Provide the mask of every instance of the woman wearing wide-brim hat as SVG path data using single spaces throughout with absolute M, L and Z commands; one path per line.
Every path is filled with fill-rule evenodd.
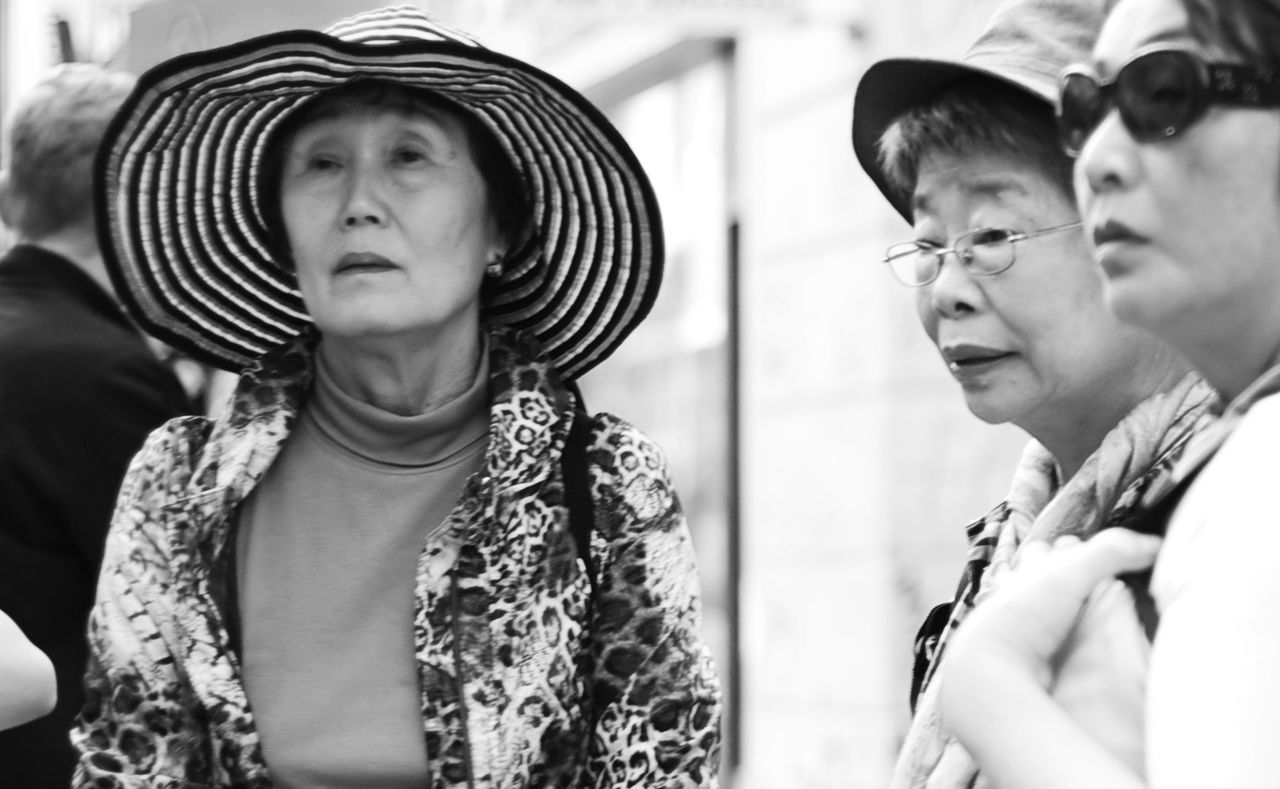
M 611 353 L 650 309 L 661 275 L 662 237 L 656 201 L 642 169 L 614 128 L 580 94 L 525 63 L 486 49 L 407 6 L 361 14 L 322 32 L 288 31 L 170 60 L 144 75 L 110 130 L 99 157 L 102 241 L 117 287 L 137 321 L 186 352 L 243 374 L 220 417 L 175 420 L 151 436 L 124 481 L 91 619 L 87 706 L 73 738 L 81 753 L 75 786 L 395 787 L 710 786 L 716 783 L 720 708 L 718 683 L 700 634 L 696 570 L 687 527 L 658 447 L 613 415 L 583 413 L 571 382 Z

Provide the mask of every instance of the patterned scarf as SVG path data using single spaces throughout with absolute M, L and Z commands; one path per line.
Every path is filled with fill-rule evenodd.
M 933 651 L 915 713 L 894 770 L 891 789 L 967 789 L 980 783 L 977 768 L 967 751 L 941 723 L 937 676 L 950 634 L 1008 570 L 1019 547 L 1028 540 L 1051 540 L 1066 533 L 1086 538 L 1103 528 L 1131 518 L 1147 488 L 1166 486 L 1179 453 L 1190 437 L 1213 421 L 1212 407 L 1217 400 L 1215 392 L 1195 374 L 1188 374 L 1171 389 L 1144 400 L 1118 424 L 1066 485 L 1060 487 L 1053 458 L 1039 443 L 1031 441 L 1019 461 L 1006 500 L 969 528 L 971 545 L 964 576 L 947 623 Z

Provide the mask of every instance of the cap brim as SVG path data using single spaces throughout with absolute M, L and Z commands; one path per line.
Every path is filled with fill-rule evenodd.
M 899 195 L 888 182 L 879 155 L 878 144 L 885 131 L 902 115 L 929 102 L 951 84 L 961 79 L 985 78 L 1015 87 L 1041 99 L 1046 99 L 1023 84 L 991 71 L 957 62 L 926 59 L 901 58 L 882 60 L 869 67 L 855 89 L 852 125 L 852 143 L 859 163 L 889 202 L 908 223 L 914 222 L 909 196 Z

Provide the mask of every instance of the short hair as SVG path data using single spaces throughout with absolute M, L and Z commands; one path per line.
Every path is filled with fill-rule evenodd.
M 323 92 L 299 106 L 272 132 L 265 146 L 258 176 L 258 192 L 271 250 L 282 265 L 293 267 L 284 225 L 280 190 L 283 173 L 285 145 L 299 129 L 315 117 L 315 111 L 324 101 L 336 98 L 350 99 L 369 107 L 379 107 L 405 111 L 442 110 L 459 119 L 464 129 L 471 155 L 485 184 L 490 208 L 503 241 L 512 248 L 522 243 L 532 222 L 528 192 L 512 158 L 502 147 L 494 133 L 487 129 L 473 113 L 435 92 L 375 79 L 360 79 Z
M 964 156 L 985 152 L 1013 154 L 1035 163 L 1064 196 L 1074 201 L 1072 174 L 1073 160 L 1064 153 L 1060 145 L 1052 109 L 1048 102 L 1024 90 L 993 79 L 974 77 L 951 84 L 927 104 L 908 111 L 887 128 L 879 141 L 879 158 L 888 184 L 898 200 L 909 206 L 917 183 L 921 161 L 928 155 L 937 153 Z
M 69 63 L 56 66 L 18 102 L 9 120 L 9 156 L 5 164 L 7 169 L 6 222 L 25 239 L 38 240 L 73 225 L 94 221 L 92 180 L 95 156 L 107 126 L 136 82 L 132 76 L 88 63 Z

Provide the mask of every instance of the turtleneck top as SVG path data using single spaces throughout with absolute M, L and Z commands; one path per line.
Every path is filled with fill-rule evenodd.
M 421 789 L 428 776 L 413 628 L 417 563 L 428 540 L 437 539 L 469 476 L 483 466 L 488 424 L 488 353 L 483 349 L 476 376 L 467 392 L 425 413 L 405 417 L 358 400 L 340 389 L 318 355 L 314 389 L 280 455 L 239 511 L 237 546 L 244 684 L 274 786 L 282 789 Z

